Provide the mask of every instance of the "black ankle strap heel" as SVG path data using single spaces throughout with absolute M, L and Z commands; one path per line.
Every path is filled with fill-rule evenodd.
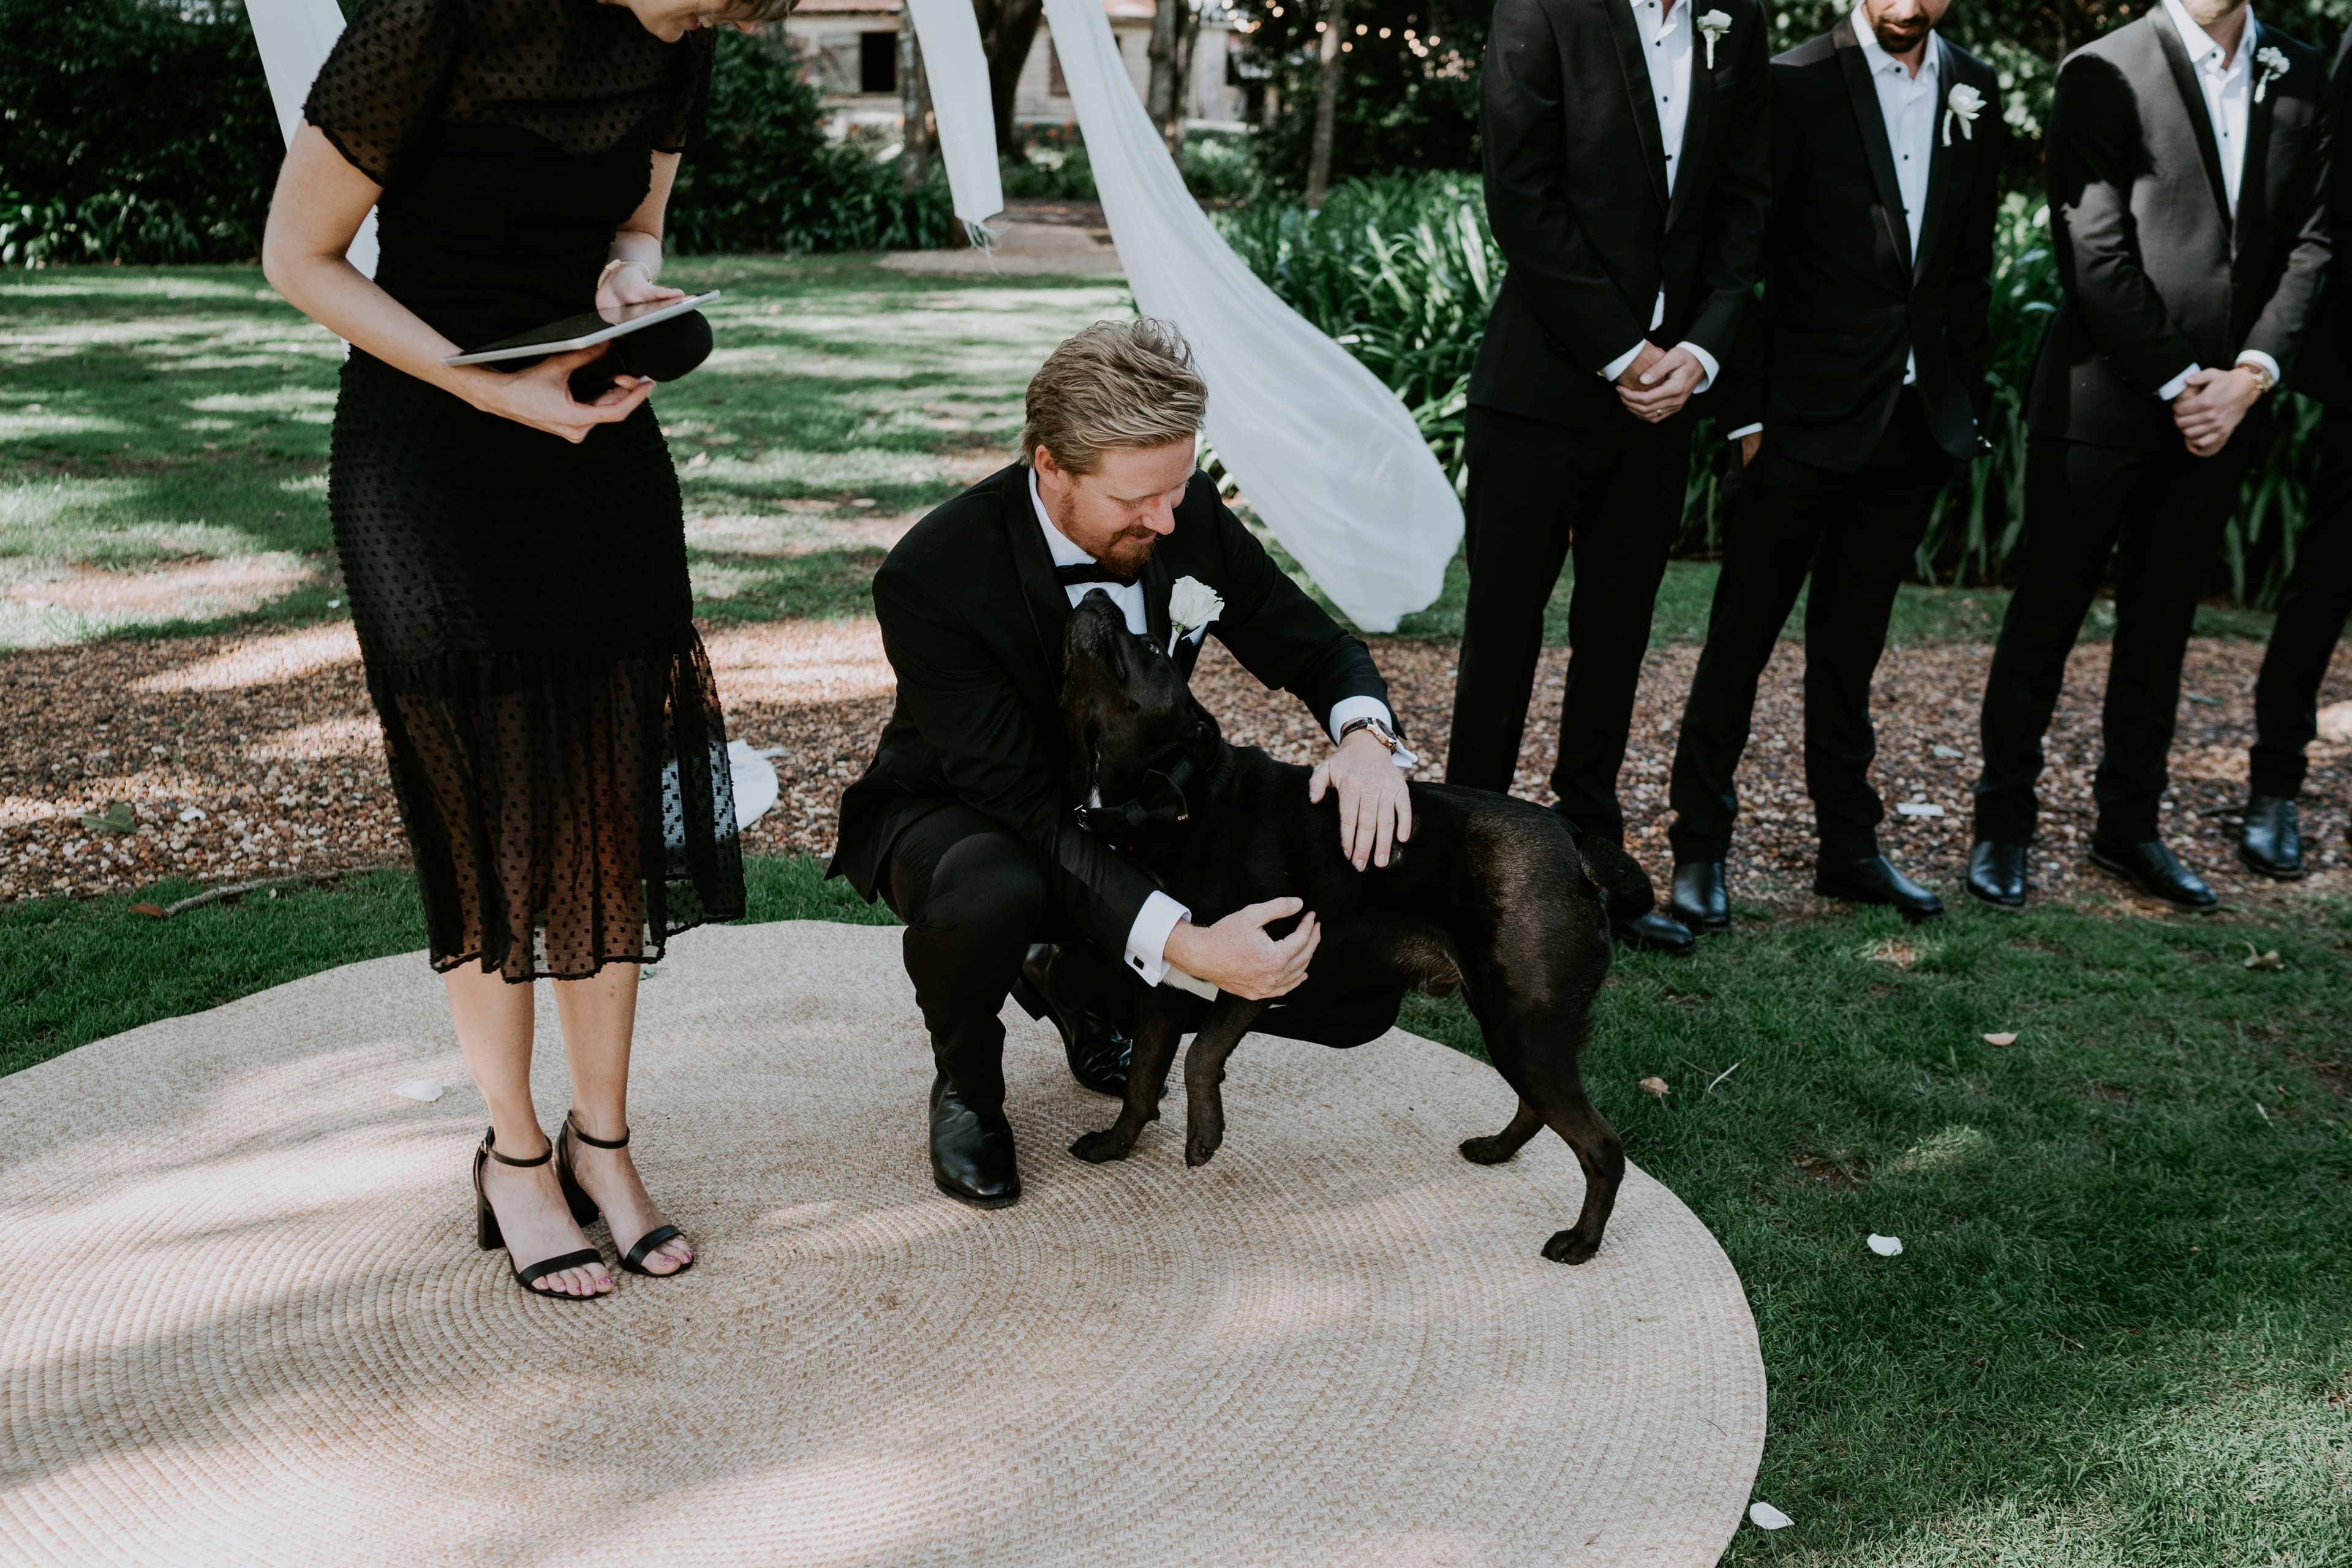
M 556 1155 L 554 1145 L 534 1158 L 516 1158 L 496 1152 L 494 1129 L 487 1131 L 474 1160 L 473 1179 L 478 1201 L 477 1216 L 478 1244 L 481 1250 L 497 1250 L 504 1247 L 500 1226 L 484 1188 L 483 1173 L 488 1161 L 494 1160 L 504 1165 L 526 1168 L 544 1165 Z M 539 1287 L 538 1281 L 550 1275 L 603 1261 L 601 1253 L 593 1247 L 556 1256 L 535 1264 L 526 1270 L 518 1265 L 509 1251 L 509 1268 L 518 1284 L 529 1292 L 548 1299 L 571 1301 L 593 1299 Z
M 567 1110 L 562 1132 L 555 1142 L 556 1173 L 575 1221 L 584 1226 L 597 1217 L 600 1207 L 577 1179 L 571 1154 L 571 1140 L 575 1139 L 588 1146 L 606 1150 L 626 1149 L 631 1138 L 626 1129 L 618 1140 L 608 1141 L 591 1136 L 579 1127 L 573 1112 Z M 663 1274 L 644 1268 L 644 1259 L 663 1244 L 682 1235 L 677 1226 L 664 1224 L 646 1232 L 621 1259 L 621 1267 L 631 1273 L 656 1279 L 668 1279 L 693 1267 L 693 1259 Z

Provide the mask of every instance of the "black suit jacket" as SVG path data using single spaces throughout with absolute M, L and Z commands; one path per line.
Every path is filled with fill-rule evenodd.
M 2297 387 L 2330 402 L 2352 397 L 2352 364 L 2346 362 L 2352 350 L 2352 283 L 2340 268 L 2333 268 L 2322 290 L 2310 341 L 2312 351 Z M 2336 59 L 2327 97 L 2327 121 L 2330 148 L 2323 202 L 2332 232 L 2352 211 L 2352 145 L 2346 144 L 2346 128 L 2352 116 L 2352 30 L 2347 28 Z
M 1752 298 L 1769 193 L 1765 18 L 1757 0 L 1677 0 L 1727 12 L 1734 20 L 1717 43 L 1712 70 L 1703 37 L 1694 35 L 1691 96 L 1675 192 L 1667 196 L 1663 137 L 1629 0 L 1496 0 L 1484 58 L 1481 114 L 1486 206 L 1493 233 L 1509 265 L 1470 376 L 1470 402 L 1553 423 L 1602 429 L 1631 417 L 1600 371 L 1647 337 L 1666 347 L 1688 340 L 1727 363 Z M 1648 327 L 1661 287 L 1666 311 L 1655 333 Z
M 2186 47 L 2160 6 L 2070 55 L 2061 65 L 2045 140 L 2053 244 L 2065 295 L 2042 342 L 2028 407 L 2032 433 L 2129 449 L 2171 450 L 2181 439 L 2157 391 L 2192 363 L 2212 369 L 2229 368 L 2245 348 L 2268 353 L 2291 376 L 2329 254 L 2326 216 L 2318 197 L 2323 162 L 2325 73 L 2315 50 L 2254 19 L 2241 48 L 2281 50 L 2290 66 L 2250 109 L 2238 215 L 2229 214 L 2217 143 Z
M 1943 40 L 1926 199 L 1916 258 L 1876 87 L 1849 18 L 1770 62 L 1773 196 L 1764 248 L 1762 311 L 1735 369 L 1727 369 L 1721 412 L 1727 430 L 1760 420 L 1772 450 L 1813 467 L 1850 474 L 1864 465 L 1883 435 L 1903 385 L 1906 357 L 1916 353 L 1917 392 L 1933 437 L 1955 458 L 1973 454 L 1987 401 L 1988 321 L 2002 121 L 1997 74 L 1969 53 Z M 1951 89 L 1964 83 L 1979 91 L 1984 104 L 1967 131 L 1947 113 Z
M 1102 950 L 1116 956 L 1155 884 L 1076 824 L 1066 794 L 1066 750 L 1058 706 L 1068 605 L 1029 494 L 1026 468 L 1014 464 L 927 514 L 890 552 L 873 582 L 877 616 L 898 684 L 895 708 L 867 771 L 843 794 L 832 876 L 845 876 L 871 902 L 899 830 L 928 812 L 960 800 L 1004 825 L 1046 868 L 1058 903 Z M 1225 606 L 1210 630 L 1264 683 L 1297 693 L 1323 719 L 1345 697 L 1387 698 L 1387 688 L 1366 649 L 1297 587 L 1222 500 L 1212 479 L 1196 472 L 1143 574 L 1151 634 L 1165 647 L 1172 584 L 1189 575 L 1217 590 Z

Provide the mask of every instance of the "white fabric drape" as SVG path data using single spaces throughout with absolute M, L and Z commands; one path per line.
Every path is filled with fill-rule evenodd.
M 289 145 L 300 121 L 302 104 L 345 24 L 337 0 L 248 0 L 247 8 L 282 133 Z M 371 209 L 347 252 L 348 260 L 363 275 L 372 277 L 377 258 L 376 216 Z
M 971 0 L 908 0 L 918 36 L 937 128 L 937 143 L 948 173 L 954 214 L 975 230 L 1000 213 L 1003 207 L 992 102 L 983 50 Z
M 1232 252 L 1192 198 L 1135 91 L 1100 0 L 1045 0 L 1046 15 L 1113 237 L 1140 310 L 1175 323 L 1191 343 L 1211 395 L 1206 434 L 1252 506 L 1324 591 L 1365 631 L 1393 631 L 1401 616 L 1433 602 L 1463 531 L 1463 511 L 1454 489 L 1401 401 L 1372 374 L 1283 302 Z

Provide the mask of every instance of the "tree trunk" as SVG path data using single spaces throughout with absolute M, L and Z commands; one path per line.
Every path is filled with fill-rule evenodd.
M 899 84 L 902 95 L 902 140 L 901 170 L 903 188 L 911 191 L 922 185 L 930 172 L 936 139 L 930 100 L 919 40 L 909 7 L 903 17 L 899 46 Z
M 1306 200 L 1311 209 L 1323 205 L 1328 190 L 1333 147 L 1336 102 L 1339 82 L 1341 48 L 1345 28 L 1345 0 L 1331 0 L 1320 49 L 1320 64 Z
M 1200 16 L 1192 0 L 1157 0 L 1148 54 L 1150 68 L 1146 107 L 1171 153 L 1181 156 L 1189 72 Z
M 988 64 L 992 100 L 999 153 L 1017 161 L 1025 157 L 1014 121 L 1014 100 L 1018 80 L 1033 47 L 1043 12 L 1043 0 L 974 0 L 976 16 Z

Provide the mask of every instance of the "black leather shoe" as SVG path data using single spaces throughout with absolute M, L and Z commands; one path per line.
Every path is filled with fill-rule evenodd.
M 1832 860 L 1825 858 L 1817 862 L 1814 893 L 1853 903 L 1891 906 L 1910 924 L 1941 917 L 1945 908 L 1937 895 L 1906 877 L 1881 853 L 1863 858 Z
M 1651 910 L 1635 916 L 1621 918 L 1612 914 L 1612 929 L 1616 940 L 1632 948 L 1675 956 L 1689 956 L 1696 951 L 1697 940 L 1690 929 L 1678 921 Z
M 2179 863 L 2169 849 L 2158 838 L 2128 844 L 2095 835 L 2087 856 L 2095 866 L 2128 880 L 2147 895 L 2189 912 L 2207 912 L 2218 907 L 2220 900 L 2201 879 Z
M 2248 798 L 2239 844 L 2240 858 L 2251 868 L 2266 877 L 2282 880 L 2302 879 L 2307 873 L 2303 862 L 2296 805 L 2292 798 L 2254 795 Z
M 980 1208 L 993 1209 L 1010 1205 L 1019 1198 L 1021 1191 L 1013 1132 L 1002 1110 L 983 1111 L 966 1105 L 944 1072 L 936 1077 L 930 1099 L 929 1153 L 936 1184 L 945 1194 Z
M 1998 909 L 2014 910 L 2022 909 L 2026 900 L 2027 847 L 1981 838 L 1972 845 L 1967 879 L 1968 891 L 1981 902 Z
M 1084 1003 L 1079 986 L 1055 984 L 1057 973 L 1067 978 L 1069 960 L 1055 944 L 1032 944 L 1012 994 L 1031 1017 L 1050 1021 L 1061 1034 L 1071 1075 L 1084 1088 L 1114 1098 L 1123 1098 L 1132 1050 L 1131 1039 Z
M 1722 933 L 1729 929 L 1729 921 L 1724 863 L 1720 861 L 1677 863 L 1674 872 L 1669 911 L 1673 918 L 1689 930 L 1701 934 Z

